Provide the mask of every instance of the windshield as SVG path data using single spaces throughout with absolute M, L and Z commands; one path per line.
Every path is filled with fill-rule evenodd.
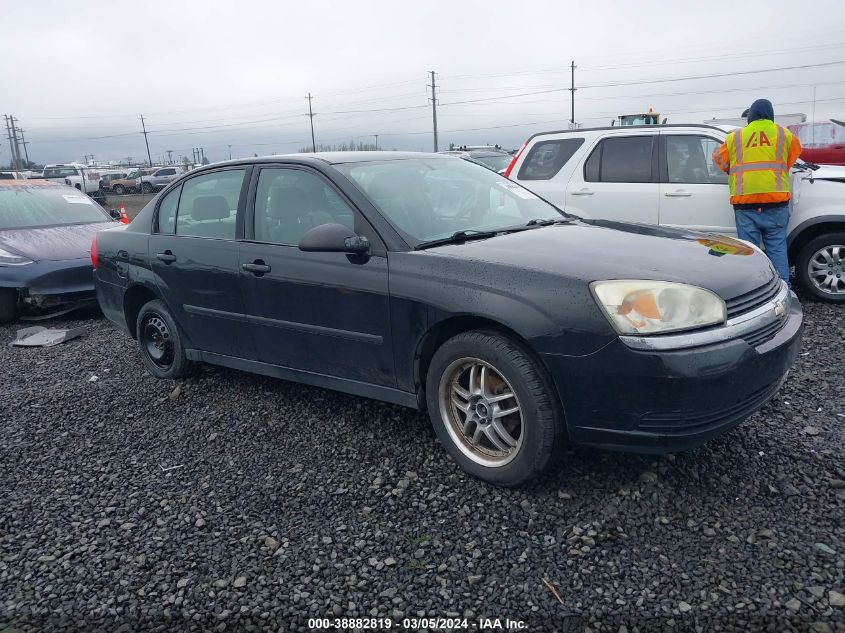
M 479 165 L 457 158 L 421 158 L 415 159 L 342 164 L 335 166 L 353 181 L 391 223 L 413 244 L 447 237 L 459 231 L 494 231 L 525 224 L 530 220 L 561 220 L 562 213 L 526 189 Z
M 2 187 L 0 191 L 0 230 L 100 222 L 110 221 L 102 208 L 86 195 L 73 193 L 72 189 L 59 189 L 43 187 Z
M 485 156 L 477 157 L 471 156 L 471 159 L 489 168 L 494 171 L 498 172 L 508 167 L 512 159 L 511 155 L 495 155 L 493 156 Z
M 128 179 L 135 179 L 139 177 L 140 177 L 140 170 L 136 170 L 131 172 L 125 177 Z

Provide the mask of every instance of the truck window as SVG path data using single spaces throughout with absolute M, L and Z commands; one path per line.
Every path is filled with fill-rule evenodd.
M 584 180 L 589 182 L 643 183 L 652 182 L 653 149 L 654 137 L 650 135 L 638 136 L 616 137 L 603 139 L 595 148 L 586 162 L 584 169 Z
M 584 142 L 585 138 L 568 138 L 538 142 L 531 148 L 517 175 L 517 180 L 548 180 L 557 174 Z

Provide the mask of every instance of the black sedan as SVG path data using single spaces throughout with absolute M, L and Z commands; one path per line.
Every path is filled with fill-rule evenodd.
M 92 303 L 95 299 L 90 250 L 93 233 L 112 225 L 112 217 L 88 196 L 71 187 L 43 180 L 15 180 L 0 182 L 0 322 L 12 321 L 23 311 L 43 311 L 70 304 Z
M 147 369 L 160 378 L 179 378 L 198 360 L 428 410 L 441 442 L 464 470 L 490 481 L 512 486 L 546 469 L 566 441 L 654 453 L 690 448 L 729 429 L 766 403 L 779 388 L 799 349 L 803 318 L 800 305 L 761 252 L 734 240 L 649 226 L 581 220 L 567 215 L 520 186 L 468 161 L 439 155 L 386 152 L 351 152 L 232 161 L 195 170 L 169 185 L 123 230 L 97 234 L 95 282 L 101 309 L 137 341 Z

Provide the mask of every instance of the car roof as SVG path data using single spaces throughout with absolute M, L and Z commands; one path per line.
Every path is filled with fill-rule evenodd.
M 215 163 L 198 168 L 188 173 L 194 173 L 198 171 L 225 165 L 234 165 L 272 163 L 295 161 L 304 163 L 318 161 L 334 165 L 337 164 L 416 159 L 451 159 L 455 157 L 426 152 L 384 151 L 336 151 L 334 152 L 300 153 L 266 156 L 231 160 Z
M 706 124 L 690 123 L 680 124 L 637 125 L 629 126 L 612 126 L 594 127 L 538 132 L 529 137 L 528 141 L 540 136 L 562 134 L 576 134 L 588 132 L 618 130 L 626 131 L 631 130 L 655 130 L 679 128 L 692 128 L 709 130 L 724 131 L 718 127 Z
M 77 190 L 67 185 L 44 179 L 22 179 L 18 180 L 0 180 L 0 188 L 9 187 L 19 189 L 52 189 L 69 190 L 76 193 L 80 193 Z

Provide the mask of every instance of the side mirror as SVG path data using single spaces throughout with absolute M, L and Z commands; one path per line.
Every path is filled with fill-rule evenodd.
M 336 223 L 329 223 L 317 226 L 309 230 L 301 239 L 298 245 L 299 249 L 306 252 L 337 252 L 350 254 L 363 255 L 370 254 L 370 244 L 366 237 L 356 235 L 349 227 Z
M 113 208 L 109 210 L 109 214 L 113 220 L 120 220 L 121 216 L 119 210 Z

